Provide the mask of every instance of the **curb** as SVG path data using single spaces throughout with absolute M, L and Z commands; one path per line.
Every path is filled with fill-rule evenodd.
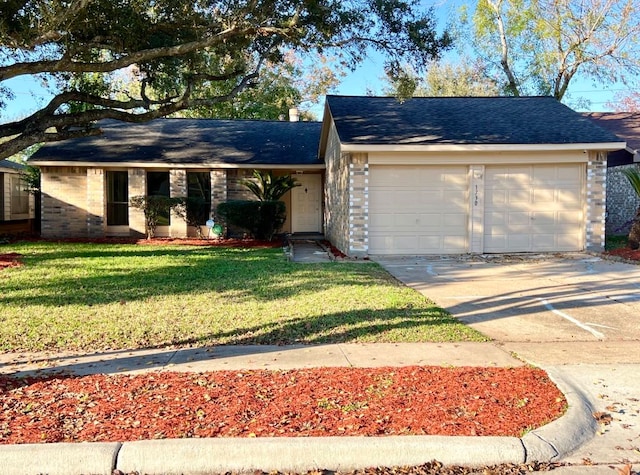
M 57 475 L 78 475 L 82 474 L 101 475 L 112 475 L 114 468 L 117 464 L 117 457 L 122 444 L 116 441 L 115 443 L 66 443 L 7 445 L 0 446 L 0 469 L 3 475 L 34 475 L 38 474 Z
M 14 445 L 0 446 L 0 463 L 4 475 L 32 475 L 44 473 L 48 475 L 111 475 L 116 469 L 126 473 L 137 472 L 149 475 L 207 475 L 214 473 L 264 471 L 301 472 L 317 469 L 349 471 L 374 466 L 405 466 L 420 465 L 436 459 L 445 465 L 479 466 L 509 463 L 518 464 L 536 461 L 546 462 L 560 459 L 593 437 L 597 428 L 592 405 L 578 385 L 555 367 L 545 371 L 566 397 L 569 407 L 562 417 L 520 438 L 510 437 L 398 436 L 381 437 L 245 438 L 169 439 L 114 443 L 66 443 Z
M 397 437 L 339 437 L 242 439 L 196 439 L 140 441 L 124 444 L 119 454 L 117 468 L 126 473 L 138 471 L 146 474 L 179 475 L 183 474 L 200 475 L 215 473 L 264 471 L 301 472 L 316 469 L 349 471 L 374 466 L 402 466 L 419 465 L 435 459 L 446 465 L 490 465 L 502 463 L 520 463 L 524 461 L 524 449 L 519 439 L 504 437 L 401 436 Z
M 577 383 L 569 378 L 555 367 L 543 368 L 550 378 L 565 396 L 569 407 L 562 417 L 552 422 L 530 432 L 522 438 L 526 453 L 526 462 L 535 461 L 551 461 L 559 459 L 574 451 L 593 437 L 597 429 L 597 423 L 593 416 L 594 408 L 586 395 Z

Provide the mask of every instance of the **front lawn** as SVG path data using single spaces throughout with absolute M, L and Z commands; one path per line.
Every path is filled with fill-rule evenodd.
M 0 351 L 28 350 L 99 350 L 164 346 L 168 345 L 199 346 L 222 344 L 270 344 L 362 342 L 483 341 L 483 336 L 455 320 L 446 312 L 428 301 L 418 293 L 403 286 L 376 264 L 340 263 L 305 265 L 287 262 L 281 249 L 251 249 L 178 246 L 144 246 L 132 244 L 81 244 L 36 242 L 1 246 L 3 253 L 16 252 L 23 255 L 24 266 L 0 270 Z

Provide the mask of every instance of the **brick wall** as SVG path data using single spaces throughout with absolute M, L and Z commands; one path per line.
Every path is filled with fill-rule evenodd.
M 587 203 L 586 230 L 586 249 L 592 251 L 598 252 L 604 250 L 605 238 L 605 216 L 606 194 L 606 179 L 607 169 L 605 152 L 590 152 L 589 160 L 587 164 L 587 194 L 586 199 Z
M 11 173 L 0 172 L 0 221 L 9 220 L 11 215 L 10 209 L 11 197 L 11 186 L 10 179 Z
M 87 233 L 88 237 L 96 238 L 104 236 L 105 230 L 105 207 L 106 203 L 105 190 L 105 173 L 103 169 L 97 168 L 87 168 L 86 192 L 87 200 L 86 204 L 87 214 L 86 220 L 87 226 Z
M 640 198 L 637 196 L 623 172 L 624 169 L 635 168 L 640 169 L 640 164 L 627 165 L 610 168 L 607 171 L 606 186 L 606 205 L 607 209 L 606 222 L 606 233 L 613 235 L 628 234 L 632 220 L 640 206 Z
M 349 253 L 349 171 L 350 153 L 341 153 L 339 140 L 335 128 L 332 124 L 327 143 L 327 147 L 325 155 L 326 173 L 324 193 L 325 194 L 324 223 L 325 237 L 344 253 Z
M 227 171 L 227 200 L 255 200 L 255 197 L 240 181 L 252 179 L 252 170 L 238 169 Z
M 83 167 L 43 167 L 41 184 L 42 190 L 42 208 L 41 235 L 48 238 L 83 237 L 89 237 L 87 223 L 88 218 L 87 207 L 87 169 Z

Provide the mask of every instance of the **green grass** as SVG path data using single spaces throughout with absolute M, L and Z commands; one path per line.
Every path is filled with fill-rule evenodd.
M 201 346 L 219 344 L 274 344 L 354 342 L 482 341 L 484 336 L 455 320 L 445 311 L 431 303 L 418 293 L 401 285 L 377 264 L 335 263 L 304 265 L 288 262 L 280 249 L 247 249 L 99 244 L 18 243 L 0 248 L 1 252 L 17 252 L 24 255 L 24 266 L 0 271 L 0 350 L 96 350 L 182 345 Z

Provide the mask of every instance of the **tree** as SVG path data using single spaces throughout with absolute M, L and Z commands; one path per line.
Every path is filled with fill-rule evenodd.
M 493 96 L 500 95 L 500 88 L 496 81 L 488 76 L 485 65 L 479 60 L 472 62 L 466 58 L 461 58 L 459 62 L 431 62 L 427 67 L 426 75 L 421 77 L 410 71 L 406 71 L 404 78 L 395 81 L 389 80 L 385 93 L 401 98 L 414 97 Z
M 28 117 L 0 125 L 0 158 L 8 157 L 33 144 L 99 134 L 95 123 L 102 119 L 142 122 L 194 108 L 226 103 L 256 82 L 265 63 L 282 64 L 285 51 L 292 50 L 301 53 L 335 51 L 346 66 L 353 67 L 372 49 L 385 53 L 389 64 L 407 61 L 418 68 L 450 45 L 448 34 L 437 34 L 432 10 L 418 11 L 418 0 L 238 0 L 10 0 L 0 4 L 0 103 L 5 103 L 11 92 L 3 81 L 25 75 L 39 77 L 51 84 L 56 94 L 49 104 Z M 100 84 L 112 82 L 126 70 L 134 76 L 139 87 L 131 89 L 124 98 L 100 93 Z M 220 85 L 214 95 L 198 95 L 212 84 Z M 83 75 L 100 75 L 102 79 L 88 86 Z M 151 90 L 163 92 L 158 98 L 147 93 Z
M 628 237 L 628 246 L 632 249 L 638 249 L 640 246 L 640 207 L 639 207 L 634 218 Z M 640 198 L 640 170 L 637 168 L 631 168 L 623 170 L 623 171 L 636 195 Z
M 621 94 L 616 94 L 611 102 L 607 102 L 606 107 L 613 110 L 617 112 L 640 112 L 640 92 L 636 91 L 631 91 Z
M 301 117 L 306 120 L 315 120 L 316 118 L 306 110 L 315 105 L 333 88 L 338 85 L 340 77 L 345 73 L 335 66 L 330 67 L 330 60 L 324 55 L 314 55 L 304 63 L 300 57 L 290 50 L 284 56 L 283 62 L 278 64 L 266 63 L 259 77 L 252 86 L 241 92 L 232 100 L 208 106 L 200 106 L 180 112 L 176 115 L 183 117 L 201 117 L 206 118 L 279 120 L 287 117 L 290 109 L 295 107 L 300 109 Z M 220 93 L 220 84 L 208 84 L 199 95 L 206 97 L 214 97 Z
M 495 77 L 501 77 L 504 92 L 511 95 L 534 94 L 552 95 L 559 100 L 563 99 L 572 80 L 578 75 L 606 84 L 618 81 L 625 82 L 633 81 L 640 71 L 640 56 L 637 48 L 640 36 L 640 20 L 634 0 L 479 0 L 473 16 L 473 26 L 472 41 L 477 51 L 493 68 Z

